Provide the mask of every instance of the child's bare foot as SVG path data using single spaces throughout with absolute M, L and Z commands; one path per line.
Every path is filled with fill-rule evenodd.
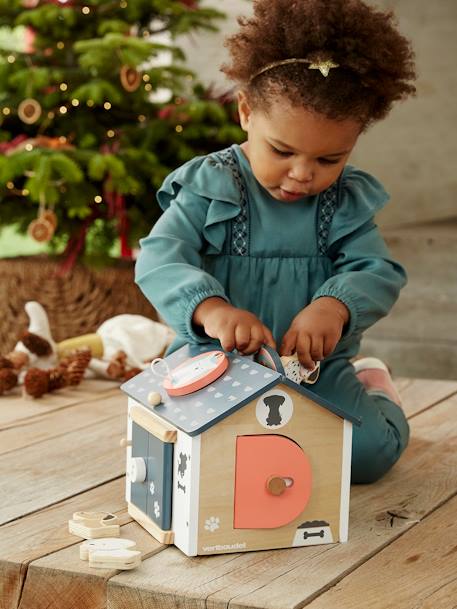
M 353 362 L 357 378 L 365 387 L 368 394 L 383 394 L 390 398 L 397 405 L 401 406 L 401 398 L 394 384 L 389 370 L 385 363 L 379 359 L 372 357 L 363 357 Z

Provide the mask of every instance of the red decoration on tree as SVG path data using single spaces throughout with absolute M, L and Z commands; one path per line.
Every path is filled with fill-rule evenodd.
M 36 32 L 30 27 L 26 27 L 24 37 L 24 45 L 23 52 L 28 54 L 32 54 L 36 51 L 35 50 L 34 44 L 36 36 Z
M 181 3 L 186 6 L 190 9 L 193 10 L 198 8 L 198 0 L 181 0 Z
M 20 144 L 29 139 L 24 133 L 13 138 L 10 142 L 0 142 L 0 154 L 6 154 L 16 149 Z

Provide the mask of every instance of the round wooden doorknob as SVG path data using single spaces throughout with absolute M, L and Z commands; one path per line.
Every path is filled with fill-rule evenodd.
M 268 492 L 273 495 L 278 496 L 280 495 L 286 490 L 287 486 L 285 479 L 281 477 L 277 476 L 270 476 L 268 479 L 266 484 Z

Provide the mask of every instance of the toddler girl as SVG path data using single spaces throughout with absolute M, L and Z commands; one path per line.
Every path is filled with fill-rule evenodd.
M 136 268 L 137 284 L 178 336 L 171 351 L 188 342 L 219 341 L 224 350 L 252 354 L 264 343 L 278 349 L 282 356 L 297 352 L 300 362 L 308 368 L 321 361 L 320 379 L 309 388 L 323 398 L 362 418 L 362 426 L 354 429 L 352 482 L 374 482 L 396 462 L 408 442 L 409 428 L 386 366 L 374 358 L 349 362 L 358 353 L 362 332 L 389 312 L 406 280 L 403 268 L 391 258 L 374 222 L 373 215 L 385 205 L 389 197 L 380 183 L 370 175 L 346 164 L 360 134 L 372 123 L 387 116 L 393 102 L 415 92 L 413 54 L 407 41 L 396 31 L 391 13 L 382 13 L 357 0 L 254 0 L 254 17 L 239 19 L 240 31 L 227 40 L 232 62 L 221 69 L 239 85 L 238 104 L 241 125 L 248 135 L 244 143 L 190 161 L 169 175 L 156 196 L 164 212 L 147 238 L 141 240 L 141 251 Z

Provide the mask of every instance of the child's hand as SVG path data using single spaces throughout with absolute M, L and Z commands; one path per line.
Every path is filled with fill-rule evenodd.
M 231 351 L 235 348 L 243 354 L 250 354 L 256 352 L 264 343 L 276 349 L 276 345 L 270 330 L 253 314 L 248 311 L 234 307 L 219 297 L 213 297 L 205 300 L 194 310 L 193 321 L 196 325 L 201 325 L 207 335 L 220 341 L 222 348 L 226 351 Z
M 342 334 L 344 325 L 349 319 L 349 309 L 340 301 L 331 297 L 321 297 L 314 301 L 297 314 L 283 338 L 280 350 L 280 355 L 290 355 L 296 351 L 301 364 L 311 370 L 317 361 L 322 360 L 333 352 Z

